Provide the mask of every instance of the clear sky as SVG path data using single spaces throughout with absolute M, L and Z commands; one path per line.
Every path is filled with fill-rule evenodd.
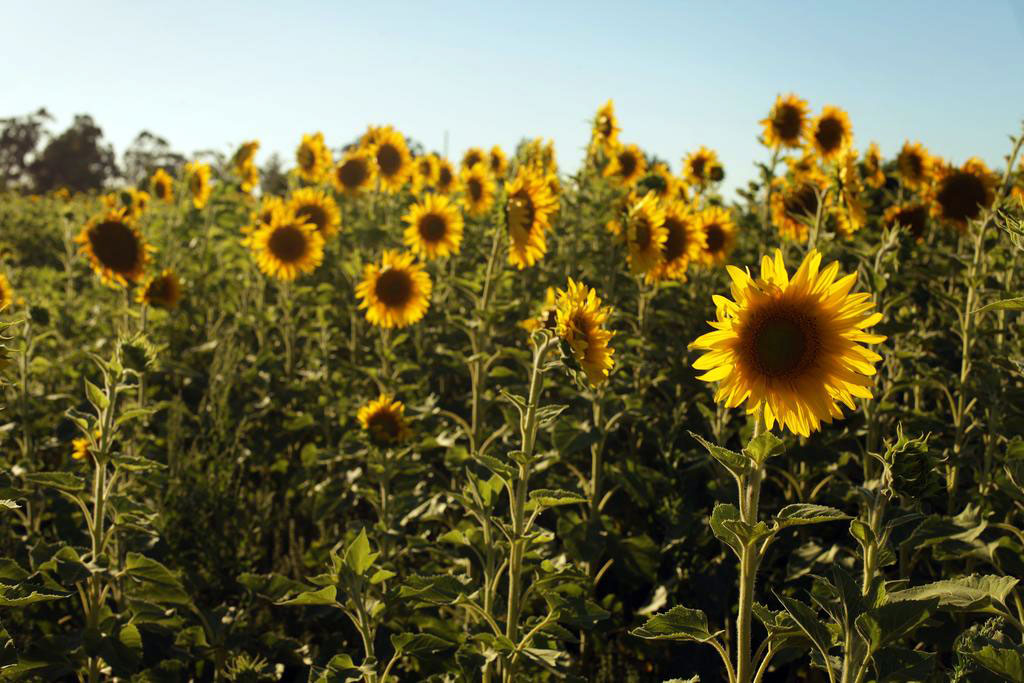
M 778 93 L 797 92 L 817 111 L 828 103 L 848 110 L 859 149 L 876 140 L 888 156 L 907 138 L 920 140 L 935 153 L 958 162 L 974 154 L 997 166 L 1024 114 L 1024 0 L 761 2 L 560 2 L 553 0 L 409 2 L 258 1 L 6 2 L 0 32 L 0 116 L 23 114 L 45 105 L 63 128 L 75 113 L 92 113 L 119 154 L 143 128 L 165 137 L 181 152 L 212 148 L 229 151 L 246 139 L 259 138 L 262 158 L 275 149 L 290 158 L 303 132 L 322 130 L 332 147 L 351 141 L 369 123 L 390 123 L 431 149 L 442 150 L 447 131 L 450 157 L 458 158 L 467 146 L 500 144 L 508 150 L 524 135 L 554 138 L 563 170 L 574 169 L 582 157 L 593 111 L 608 98 L 614 98 L 625 142 L 635 142 L 679 168 L 681 155 L 701 144 L 717 149 L 725 165 L 729 189 L 754 174 L 753 162 L 767 156 L 756 142 L 759 125 Z

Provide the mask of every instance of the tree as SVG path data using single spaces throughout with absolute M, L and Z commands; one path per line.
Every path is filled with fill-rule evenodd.
M 20 117 L 0 118 L 0 190 L 24 188 L 28 181 L 28 169 L 41 139 L 45 135 L 44 124 L 54 119 L 44 108 L 40 108 L 37 112 Z
M 280 156 L 275 152 L 268 158 L 263 167 L 261 173 L 261 192 L 266 195 L 273 194 L 282 195 L 288 192 L 288 183 L 287 174 L 283 169 L 283 162 Z
M 125 151 L 122 158 L 123 172 L 124 177 L 130 184 L 139 185 L 148 178 L 160 167 L 173 175 L 177 175 L 185 161 L 185 156 L 172 150 L 167 140 L 148 131 L 143 130 Z
M 102 131 L 89 115 L 76 115 L 72 124 L 67 130 L 51 140 L 30 165 L 29 169 L 35 191 L 40 193 L 63 187 L 73 191 L 86 191 L 99 189 L 118 172 L 112 146 L 104 143 Z

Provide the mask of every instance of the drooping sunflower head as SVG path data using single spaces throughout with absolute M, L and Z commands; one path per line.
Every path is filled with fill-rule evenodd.
M 966 229 L 968 222 L 977 218 L 985 207 L 989 207 L 994 199 L 996 181 L 983 161 L 972 157 L 959 168 L 948 165 L 941 165 L 937 173 L 937 178 L 933 191 L 933 215 L 960 230 Z
M 612 156 L 618 147 L 618 134 L 620 130 L 614 111 L 614 102 L 609 100 L 597 110 L 592 125 L 591 148 L 595 150 L 600 149 L 604 151 L 606 155 Z
M 491 149 L 489 155 L 489 166 L 493 177 L 498 180 L 503 180 L 507 174 L 508 166 L 507 158 L 500 146 L 494 145 Z
M 764 130 L 764 144 L 772 148 L 779 148 L 783 147 L 798 148 L 802 146 L 808 120 L 808 106 L 806 101 L 792 94 L 786 96 L 778 95 L 768 118 L 761 120 Z
M 391 394 L 381 394 L 377 399 L 366 404 L 359 409 L 357 419 L 373 443 L 380 446 L 390 446 L 399 444 L 407 440 L 411 435 L 411 430 L 406 421 L 404 414 L 405 407 L 402 402 L 395 400 Z
M 620 186 L 627 187 L 632 185 L 643 176 L 646 170 L 646 158 L 638 146 L 634 144 L 619 146 L 611 155 L 611 158 L 603 173 L 605 177 L 613 178 Z
M 707 266 L 723 264 L 731 252 L 736 240 L 736 228 L 728 211 L 718 206 L 709 206 L 701 211 L 697 216 L 697 223 L 705 237 L 705 244 L 700 256 L 700 261 Z
M 414 166 L 412 176 L 413 194 L 419 194 L 426 188 L 435 186 L 437 182 L 438 170 L 438 158 L 433 154 L 427 154 L 415 158 L 413 161 Z
M 446 194 L 450 194 L 454 189 L 457 183 L 457 177 L 453 166 L 449 160 L 442 158 L 437 161 L 437 172 L 435 188 L 439 193 Z
M 420 264 L 415 263 L 412 253 L 403 253 L 393 250 L 384 250 L 380 263 L 370 263 L 365 266 L 363 279 L 356 289 L 356 295 L 360 300 L 359 309 L 366 309 L 366 318 L 371 324 L 386 328 L 402 328 L 413 324 L 422 319 L 429 307 L 432 290 L 432 283 L 428 274 Z
M 165 269 L 158 275 L 148 278 L 136 293 L 136 301 L 141 304 L 172 310 L 177 307 L 182 295 L 181 283 L 176 274 L 170 269 Z
M 289 210 L 272 210 L 271 223 L 262 223 L 242 242 L 253 251 L 258 267 L 263 273 L 283 281 L 292 281 L 302 274 L 313 272 L 323 261 L 324 238 L 313 224 L 298 218 Z
M 928 229 L 929 209 L 927 205 L 922 203 L 894 205 L 888 208 L 883 215 L 882 223 L 889 227 L 901 226 L 906 229 L 914 240 L 919 242 L 924 240 Z
M 871 376 L 875 374 L 874 364 L 882 358 L 862 344 L 881 343 L 886 337 L 863 331 L 881 320 L 868 293 L 851 294 L 857 274 L 838 278 L 838 262 L 819 270 L 821 255 L 812 249 L 791 279 L 787 272 L 779 249 L 773 257 L 763 256 L 760 278 L 754 279 L 748 272 L 731 266 L 732 300 L 716 296 L 717 320 L 712 324 L 715 330 L 696 339 L 689 347 L 706 351 L 692 365 L 705 373 L 698 379 L 720 383 L 714 399 L 732 408 L 746 401 L 748 412 L 762 416 L 768 430 L 776 424 L 804 437 L 843 414 L 837 402 L 855 410 L 854 398 L 871 398 Z
M 211 170 L 209 165 L 205 163 L 197 161 L 193 161 L 185 164 L 184 169 L 184 173 L 188 191 L 192 199 L 193 205 L 196 209 L 202 209 L 206 204 L 210 196 L 212 189 L 210 180 L 211 176 Z
M 341 223 L 340 209 L 332 196 L 321 190 L 314 188 L 300 188 L 293 192 L 287 204 L 288 209 L 293 215 L 297 222 L 312 224 L 325 241 L 340 231 Z
M 413 169 L 412 159 L 404 138 L 398 131 L 390 130 L 381 135 L 373 149 L 377 164 L 378 173 L 381 189 L 390 194 L 394 194 L 400 191 L 408 179 Z
M 13 292 L 8 279 L 5 274 L 0 273 L 0 312 L 1 312 L 13 303 Z
M 488 161 L 487 153 L 482 149 L 478 147 L 471 147 L 466 150 L 463 156 L 461 163 L 461 167 L 463 170 L 470 169 L 478 164 L 482 164 Z
M 706 238 L 690 208 L 685 202 L 673 201 L 665 205 L 664 228 L 667 236 L 662 246 L 662 255 L 661 262 L 647 274 L 648 281 L 667 280 L 685 281 L 687 269 L 690 262 L 698 260 L 706 245 Z
M 151 177 L 149 182 L 150 192 L 157 200 L 165 202 L 172 202 L 174 198 L 174 182 L 172 177 L 162 168 L 158 168 Z
M 614 366 L 614 351 L 609 344 L 613 333 L 605 327 L 611 312 L 611 307 L 602 307 L 602 303 L 595 290 L 588 287 L 583 282 L 576 282 L 569 278 L 566 290 L 558 290 L 556 300 L 555 329 L 557 334 L 569 348 L 575 362 L 582 369 L 591 385 L 596 386 L 606 381 L 611 370 Z
M 837 107 L 829 105 L 824 107 L 821 113 L 813 122 L 810 128 L 809 139 L 817 153 L 825 162 L 836 160 L 840 155 L 852 142 L 853 135 L 852 128 L 848 114 L 843 110 Z
M 880 188 L 885 185 L 886 180 L 882 165 L 882 156 L 878 144 L 872 141 L 869 146 L 863 160 L 865 177 L 867 184 L 876 189 Z
M 702 188 L 713 181 L 712 170 L 716 167 L 721 168 L 716 152 L 702 145 L 695 151 L 686 156 L 683 162 L 683 172 L 687 181 L 692 185 Z
M 319 184 L 333 165 L 332 153 L 325 143 L 322 131 L 311 134 L 304 134 L 296 151 L 296 164 L 295 173 L 303 180 L 311 184 Z
M 467 213 L 473 216 L 481 216 L 487 214 L 494 202 L 496 185 L 486 164 L 478 163 L 466 168 L 460 173 L 460 184 L 462 195 L 461 202 Z
M 429 259 L 444 257 L 459 253 L 463 234 L 463 217 L 457 206 L 446 195 L 426 194 L 419 203 L 412 205 L 403 219 L 408 225 L 404 232 L 404 243 L 415 253 L 420 254 Z
M 653 192 L 649 192 L 629 209 L 626 225 L 626 242 L 628 249 L 628 257 L 631 271 L 637 275 L 645 275 L 660 266 L 662 262 L 664 245 L 667 239 L 667 232 L 664 226 L 665 214 Z
M 911 143 L 906 140 L 897 158 L 897 165 L 903 185 L 911 189 L 922 189 L 930 183 L 932 176 L 932 159 L 927 150 L 918 142 Z
M 372 150 L 360 147 L 348 151 L 334 168 L 331 174 L 332 185 L 339 191 L 350 197 L 354 197 L 372 188 L 376 178 L 376 160 Z
M 112 286 L 126 286 L 139 280 L 142 276 L 152 248 L 146 244 L 141 234 L 125 211 L 112 209 L 91 219 L 76 238 L 79 248 L 79 252 L 87 256 L 94 271 L 101 279 L 103 283 Z
M 540 170 L 534 167 L 523 165 L 518 168 L 516 177 L 508 187 L 505 209 L 505 216 L 509 239 L 509 263 L 520 269 L 533 266 L 546 252 L 546 239 L 545 232 L 550 225 L 549 220 L 557 205 L 544 176 Z
M 232 158 L 231 163 L 232 167 L 237 170 L 241 170 L 247 166 L 254 163 L 255 156 L 260 147 L 260 142 L 257 140 L 252 140 L 244 143 L 238 148 Z
M 867 223 L 867 212 L 862 198 L 863 186 L 857 161 L 857 152 L 851 148 L 847 148 L 841 158 L 838 177 L 840 203 L 833 210 L 837 218 L 837 233 L 844 238 L 849 238 Z
M 792 182 L 786 182 L 781 178 L 777 178 L 773 181 L 770 201 L 772 221 L 782 238 L 806 243 L 809 235 L 809 227 L 814 221 L 819 211 L 819 205 L 823 197 L 823 189 L 820 184 L 795 178 Z
M 677 180 L 665 163 L 659 162 L 652 165 L 648 172 L 637 184 L 640 193 L 654 192 L 659 201 L 668 201 L 673 200 L 679 195 L 676 186 Z

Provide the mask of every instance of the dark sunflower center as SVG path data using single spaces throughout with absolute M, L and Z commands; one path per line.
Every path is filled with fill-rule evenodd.
M 641 216 L 636 220 L 634 234 L 634 243 L 637 248 L 642 251 L 648 249 L 651 243 L 651 226 L 649 220 L 645 217 Z
M 780 139 L 786 142 L 795 142 L 799 137 L 802 126 L 802 113 L 800 109 L 790 104 L 783 104 L 776 112 L 773 122 L 773 126 Z
M 92 252 L 103 266 L 119 274 L 129 274 L 137 269 L 140 261 L 142 247 L 133 231 L 123 223 L 116 221 L 106 221 L 99 224 L 89 232 L 89 240 Z
M 400 153 L 397 148 L 390 144 L 384 144 L 379 147 L 377 153 L 377 161 L 381 171 L 385 177 L 390 177 L 396 174 L 400 170 L 402 162 L 402 158 Z
M 711 253 L 716 253 L 722 250 L 724 246 L 726 237 L 725 232 L 721 226 L 715 222 L 705 227 L 706 239 L 706 250 Z
M 649 175 L 643 179 L 642 184 L 645 189 L 653 191 L 659 196 L 665 196 L 668 189 L 668 183 L 664 177 L 656 173 Z
M 271 253 L 280 261 L 287 263 L 291 263 L 301 260 L 306 254 L 308 243 L 308 238 L 305 232 L 295 225 L 286 225 L 276 228 L 268 239 L 267 246 Z
M 662 250 L 664 260 L 669 263 L 679 258 L 685 253 L 688 242 L 685 223 L 673 216 L 666 217 L 665 225 L 668 234 Z
M 381 274 L 377 279 L 374 290 L 376 297 L 386 306 L 392 308 L 399 308 L 407 304 L 413 294 L 413 284 L 410 275 L 403 270 L 389 269 Z
M 803 184 L 794 191 L 786 196 L 784 200 L 784 205 L 786 213 L 793 216 L 799 216 L 801 215 L 812 216 L 816 215 L 818 208 L 818 196 L 814 187 L 809 184 Z
M 443 188 L 447 188 L 453 181 L 453 176 L 451 170 L 447 166 L 440 168 L 439 175 L 439 187 Z
M 481 201 L 483 197 L 483 185 L 478 178 L 471 178 L 468 183 L 469 194 L 473 202 L 477 202 Z
M 337 175 L 339 181 L 344 187 L 349 188 L 359 187 L 368 178 L 368 170 L 365 162 L 360 159 L 349 159 L 338 168 Z
M 502 161 L 501 157 L 493 153 L 490 158 L 490 166 L 492 171 L 497 174 L 501 172 Z
M 420 161 L 419 166 L 419 171 L 421 175 L 426 176 L 430 176 L 432 168 L 429 160 L 424 159 Z
M 894 219 L 894 223 L 904 226 L 909 229 L 911 235 L 915 238 L 922 237 L 926 229 L 928 209 L 922 205 L 916 205 L 914 206 L 901 209 Z
M 311 170 L 315 165 L 316 161 L 316 157 L 312 149 L 307 144 L 300 147 L 297 153 L 297 159 L 300 166 L 303 170 Z
M 746 356 L 759 372 L 771 378 L 792 377 L 815 365 L 821 345 L 820 334 L 817 322 L 805 313 L 785 305 L 775 304 L 761 311 L 750 320 L 744 342 Z
M 979 215 L 982 205 L 986 203 L 986 189 L 983 181 L 974 174 L 964 171 L 956 171 L 945 179 L 942 184 L 936 198 L 942 210 L 944 217 L 951 220 L 964 221 L 974 219 Z
M 709 173 L 709 177 L 712 182 L 719 182 L 724 179 L 724 170 L 722 166 L 718 165 L 713 165 L 710 169 Z
M 482 161 L 482 156 L 478 153 L 474 152 L 466 155 L 464 159 L 464 163 L 467 168 L 470 168 Z
M 638 166 L 638 159 L 631 151 L 625 151 L 619 154 L 618 159 L 622 177 L 630 177 L 635 173 Z
M 919 154 L 912 153 L 907 155 L 906 162 L 911 180 L 912 179 L 920 179 L 923 175 L 923 160 Z
M 705 173 L 706 159 L 703 157 L 698 157 L 690 161 L 690 169 L 692 175 L 698 178 L 703 178 Z
M 507 207 L 507 219 L 509 231 L 513 233 L 527 233 L 531 230 L 534 220 L 534 209 L 532 200 L 526 192 L 521 190 L 510 198 Z
M 447 223 L 443 217 L 435 213 L 429 213 L 422 216 L 419 222 L 419 232 L 424 241 L 432 243 L 441 241 L 445 236 L 447 232 Z
M 168 184 L 164 181 L 160 181 L 155 184 L 154 188 L 154 192 L 158 199 L 166 199 L 169 193 L 169 188 Z
M 193 195 L 197 195 L 201 193 L 204 185 L 202 177 L 198 173 L 191 175 L 189 185 L 191 191 Z
M 400 424 L 397 417 L 390 411 L 383 410 L 375 413 L 368 419 L 367 423 L 368 429 L 373 436 L 382 440 L 393 441 L 400 435 Z
M 328 218 L 327 213 L 322 206 L 312 204 L 302 205 L 295 213 L 296 217 L 301 222 L 306 222 L 314 225 L 318 231 L 323 232 L 327 226 Z
M 592 323 L 589 317 L 581 312 L 577 312 L 571 317 L 569 328 L 574 331 L 576 339 L 587 343 L 588 356 L 592 346 L 590 343 L 590 334 L 592 327 Z
M 822 150 L 827 153 L 837 149 L 841 146 L 844 130 L 843 125 L 838 119 L 832 118 L 824 118 L 819 124 L 815 133 L 815 138 Z
M 146 297 L 149 301 L 156 302 L 162 302 L 170 299 L 171 285 L 167 277 L 158 277 L 151 282 L 148 287 L 146 293 Z

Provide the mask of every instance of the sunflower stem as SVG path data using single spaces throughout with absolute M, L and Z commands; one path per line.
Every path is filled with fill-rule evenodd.
M 737 683 L 751 683 L 754 675 L 751 651 L 752 610 L 757 569 L 761 559 L 758 546 L 753 543 L 745 543 L 740 554 L 739 598 L 737 617 L 737 634 L 736 669 Z M 738 479 L 738 489 L 741 521 L 752 527 L 757 524 L 759 500 L 764 471 L 759 464 L 755 469 Z M 763 431 L 763 418 L 759 411 L 755 417 L 753 438 L 757 438 Z

